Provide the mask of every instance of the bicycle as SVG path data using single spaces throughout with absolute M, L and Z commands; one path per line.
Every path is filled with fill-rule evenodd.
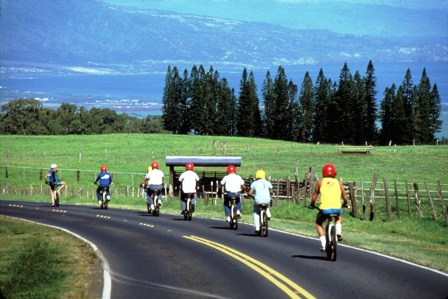
M 60 201 L 60 195 L 59 191 L 62 186 L 62 182 L 61 181 L 57 181 L 54 186 L 55 186 L 54 191 L 54 197 L 53 206 L 58 207 L 59 207 Z
M 99 205 L 101 209 L 108 209 L 108 203 L 110 200 L 110 195 L 108 199 L 108 187 L 102 187 L 99 192 L 101 194 L 102 198 L 102 200 L 100 204 Z
M 229 199 L 230 213 L 230 220 L 229 224 L 231 229 L 236 230 L 238 229 L 238 216 L 236 212 L 237 211 L 236 208 L 237 197 L 233 196 Z
M 158 198 L 158 196 L 161 192 L 161 190 L 156 190 L 148 189 L 149 195 L 153 200 L 154 206 L 154 207 L 152 210 L 151 208 L 148 200 L 147 205 L 147 209 L 148 213 L 152 213 L 153 216 L 159 216 L 160 212 L 160 202 Z
M 269 204 L 260 204 L 259 206 L 258 204 L 260 217 L 259 216 L 260 229 L 257 234 L 266 237 L 268 236 L 268 219 L 266 211 L 269 206 Z
M 184 220 L 188 220 L 191 221 L 192 219 L 192 215 L 194 211 L 194 206 L 192 203 L 193 198 L 194 200 L 195 194 L 196 193 L 187 193 L 185 194 L 186 198 L 186 208 L 183 212 L 184 218 Z
M 337 245 L 338 241 L 336 233 L 336 226 L 335 228 L 336 218 L 340 215 L 336 214 L 330 214 L 324 216 L 328 219 L 326 219 L 325 234 L 326 238 L 326 242 L 325 251 L 328 259 L 332 261 L 336 261 L 337 257 Z M 323 211 L 319 208 L 315 206 L 310 206 L 310 210 L 312 208 L 311 207 L 318 210 L 321 212 Z

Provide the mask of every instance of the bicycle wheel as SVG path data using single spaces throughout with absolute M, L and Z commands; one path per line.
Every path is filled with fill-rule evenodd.
M 159 206 L 158 201 L 156 198 L 154 201 L 154 210 L 151 212 L 153 212 L 153 216 L 159 216 L 160 212 L 159 211 Z
M 330 222 L 329 222 L 326 227 L 326 245 L 325 252 L 326 250 L 327 259 L 331 260 L 332 254 L 332 247 L 331 242 L 332 244 L 331 237 L 331 230 L 333 226 Z
M 107 209 L 107 193 L 104 189 L 103 191 L 102 196 L 102 208 Z
M 262 213 L 263 223 L 261 227 L 261 230 L 264 237 L 267 237 L 268 235 L 268 221 L 267 217 L 266 212 L 264 212 Z
M 327 248 L 326 247 L 327 254 L 327 258 L 332 261 L 336 261 L 337 257 L 337 242 L 336 229 L 334 225 L 332 224 L 331 223 L 328 227 Z
M 186 199 L 185 210 L 183 212 L 184 220 L 188 220 L 190 211 L 190 207 L 189 200 L 188 198 Z
M 58 207 L 59 207 L 59 192 L 56 192 L 55 197 L 55 206 Z
M 235 205 L 232 205 L 231 208 L 231 217 L 230 226 L 233 230 L 237 230 L 238 228 L 238 222 L 236 213 L 236 209 Z

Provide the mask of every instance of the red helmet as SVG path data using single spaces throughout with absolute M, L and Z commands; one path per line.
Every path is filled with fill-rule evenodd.
M 322 173 L 323 177 L 336 177 L 336 169 L 334 165 L 332 164 L 325 164 L 322 170 Z
M 158 169 L 159 167 L 159 166 L 158 162 L 154 161 L 154 163 L 153 161 L 151 165 L 152 169 Z
M 103 165 L 102 167 L 101 165 L 100 171 L 102 172 L 106 172 L 107 170 L 107 166 Z
M 236 172 L 236 167 L 233 165 L 229 165 L 227 168 L 227 174 L 237 173 Z
M 194 169 L 194 164 L 192 163 L 186 163 L 186 170 L 190 170 L 193 171 Z

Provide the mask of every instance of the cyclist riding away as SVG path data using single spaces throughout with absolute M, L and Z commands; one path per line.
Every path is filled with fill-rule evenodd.
M 342 237 L 341 233 L 342 229 L 342 219 L 341 196 L 344 202 L 344 207 L 348 206 L 347 197 L 342 182 L 336 179 L 336 167 L 332 164 L 325 164 L 322 171 L 323 178 L 318 181 L 315 186 L 315 190 L 311 200 L 310 209 L 313 209 L 319 195 L 321 203 L 319 212 L 316 219 L 316 227 L 322 246 L 320 251 L 325 251 L 326 242 L 325 231 L 322 225 L 327 218 L 327 215 L 334 214 L 338 214 L 336 221 L 336 232 L 338 241 L 342 241 Z
M 159 163 L 155 161 L 151 163 L 151 171 L 148 172 L 146 176 L 146 180 L 148 188 L 147 189 L 147 194 L 150 195 L 156 190 L 160 191 L 158 195 L 159 206 L 162 206 L 162 193 L 164 182 L 164 175 L 163 171 L 159 170 Z M 151 210 L 155 209 L 154 208 L 154 204 L 153 197 L 149 196 L 150 207 Z
M 179 180 L 182 184 L 181 201 L 180 200 L 181 208 L 181 214 L 185 214 L 186 208 L 187 197 L 189 193 L 194 193 L 194 196 L 191 202 L 192 206 L 192 211 L 194 211 L 194 207 L 196 204 L 196 184 L 199 180 L 199 178 L 196 172 L 194 172 L 194 164 L 192 163 L 186 163 L 186 171 L 181 174 L 179 178 Z
M 93 184 L 97 184 L 99 181 L 99 184 L 97 190 L 96 190 L 98 202 L 101 207 L 102 204 L 102 194 L 99 192 L 103 189 L 106 188 L 106 200 L 110 202 L 110 186 L 112 183 L 112 177 L 107 171 L 107 166 L 103 165 L 100 169 L 100 172 L 97 177 Z
M 58 172 L 57 168 L 57 164 L 51 164 L 50 169 L 45 176 L 45 183 L 50 185 L 52 205 L 54 208 L 55 204 L 56 187 L 60 187 L 59 192 L 66 186 L 65 182 L 58 179 L 57 172 Z
M 149 207 L 150 204 L 150 201 L 148 192 L 147 187 L 148 189 L 148 182 L 146 178 L 147 174 L 152 170 L 151 164 L 147 169 L 147 172 L 143 178 L 141 183 L 141 187 L 145 188 L 144 189 L 144 196 Z
M 230 222 L 230 217 L 231 211 L 229 205 L 229 203 L 232 197 L 236 197 L 236 209 L 237 209 L 236 213 L 238 218 L 240 218 L 241 212 L 240 213 L 241 207 L 240 196 L 241 190 L 245 190 L 245 185 L 244 181 L 241 176 L 236 174 L 236 167 L 233 165 L 229 165 L 227 168 L 227 175 L 222 179 L 220 183 L 220 187 L 224 185 L 226 194 L 224 198 L 223 204 L 227 223 Z
M 266 175 L 264 170 L 258 170 L 255 176 L 256 180 L 251 183 L 248 195 L 250 196 L 254 195 L 254 203 L 253 216 L 255 229 L 255 233 L 258 234 L 260 230 L 260 204 L 269 204 L 271 200 L 272 191 L 273 187 L 271 183 L 266 180 Z M 266 210 L 266 215 L 270 220 L 271 216 L 269 208 L 268 207 Z

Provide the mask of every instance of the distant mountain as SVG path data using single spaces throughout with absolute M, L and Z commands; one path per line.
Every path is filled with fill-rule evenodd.
M 167 65 L 185 66 L 189 68 L 195 64 L 212 65 L 216 68 L 236 68 L 240 71 L 242 66 L 257 68 L 281 65 L 318 64 L 373 61 L 378 62 L 448 61 L 447 52 L 447 45 L 434 42 L 418 42 L 405 39 L 383 39 L 375 37 L 340 34 L 326 30 L 296 30 L 264 23 L 244 22 L 225 19 L 110 5 L 98 0 L 66 0 L 62 1 L 42 0 L 1 0 L 0 37 L 1 67 L 16 69 L 34 67 L 40 69 L 51 69 L 55 71 L 91 70 L 109 72 L 132 73 L 150 72 L 154 70 L 166 69 Z

